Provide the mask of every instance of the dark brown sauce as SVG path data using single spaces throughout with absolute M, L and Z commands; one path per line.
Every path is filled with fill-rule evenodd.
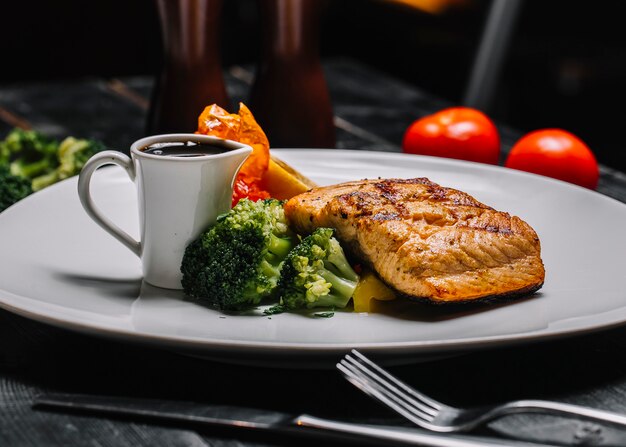
M 163 143 L 151 145 L 141 149 L 142 152 L 148 154 L 169 157 L 194 157 L 220 154 L 230 150 L 221 146 L 208 144 L 189 142 L 181 142 L 179 143 Z

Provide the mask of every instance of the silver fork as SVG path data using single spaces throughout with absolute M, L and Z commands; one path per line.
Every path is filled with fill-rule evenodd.
M 514 413 L 540 413 L 579 417 L 597 422 L 608 423 L 626 428 L 626 416 L 619 414 L 575 405 L 539 400 L 518 400 L 494 406 L 487 406 L 463 409 L 449 406 L 430 398 L 401 381 L 357 351 L 352 349 L 336 366 L 352 384 L 422 428 L 437 432 L 459 432 L 468 431 L 497 418 Z

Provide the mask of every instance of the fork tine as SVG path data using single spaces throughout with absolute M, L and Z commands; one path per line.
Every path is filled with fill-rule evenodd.
M 418 425 L 426 428 L 430 421 L 430 416 L 420 412 L 416 409 L 411 407 L 407 407 L 405 403 L 401 401 L 396 397 L 392 397 L 384 392 L 384 388 L 374 385 L 373 387 L 370 380 L 358 375 L 341 363 L 337 363 L 337 367 L 344 375 L 348 381 L 365 393 L 378 400 L 407 419 Z
M 419 392 L 405 383 L 401 381 L 378 365 L 356 350 L 352 348 L 351 353 L 360 359 L 361 361 L 399 387 L 416 398 L 435 409 L 439 410 L 445 405 Z
M 412 393 L 408 393 L 396 386 L 398 382 L 403 383 L 392 377 L 391 382 L 384 377 L 380 375 L 375 371 L 368 369 L 367 365 L 360 363 L 355 359 L 349 355 L 345 357 L 345 360 L 353 363 L 355 367 L 359 369 L 362 374 L 366 375 L 369 379 L 374 381 L 387 390 L 397 396 L 404 401 L 426 413 L 432 418 L 436 416 L 439 411 L 439 409 L 431 407 L 428 403 L 420 400 L 419 395 L 417 397 Z M 405 387 L 409 387 L 406 384 Z
M 343 360 L 344 365 L 348 365 L 351 369 L 372 386 L 383 392 L 396 402 L 409 410 L 418 413 L 418 415 L 426 420 L 432 420 L 437 414 L 439 410 L 435 409 L 416 399 L 382 377 L 369 369 L 364 365 L 349 355 L 346 355 Z

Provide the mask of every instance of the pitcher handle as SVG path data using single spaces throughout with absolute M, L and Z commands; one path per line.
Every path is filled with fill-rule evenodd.
M 136 240 L 105 216 L 95 205 L 90 192 L 90 184 L 93 173 L 101 166 L 109 164 L 113 164 L 121 167 L 125 170 L 132 181 L 135 181 L 135 169 L 131 158 L 117 151 L 108 150 L 100 152 L 89 159 L 82 169 L 78 181 L 78 194 L 82 205 L 86 212 L 94 221 L 138 256 L 141 256 L 141 243 Z

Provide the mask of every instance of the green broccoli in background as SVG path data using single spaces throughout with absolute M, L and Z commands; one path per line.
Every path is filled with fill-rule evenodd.
M 57 155 L 58 167 L 47 173 L 39 176 L 32 179 L 32 185 L 33 191 L 37 191 L 57 182 L 78 174 L 89 158 L 98 152 L 105 149 L 104 145 L 98 141 L 82 139 L 77 139 L 73 137 L 68 137 L 62 141 L 58 147 Z
M 306 237 L 289 253 L 284 262 L 278 287 L 281 300 L 280 306 L 287 310 L 323 307 L 345 308 L 352 297 L 360 278 L 350 265 L 339 243 L 333 236 L 333 230 L 329 228 L 318 228 L 310 235 Z
M 8 164 L 13 175 L 22 177 L 28 179 L 32 179 L 37 176 L 48 172 L 56 168 L 58 165 L 57 153 L 59 145 L 57 141 L 46 137 L 35 131 L 16 128 L 9 133 L 5 139 L 0 144 L 0 164 Z
M 20 200 L 34 191 L 40 190 L 54 183 L 78 174 L 86 162 L 91 156 L 106 148 L 103 144 L 93 140 L 79 139 L 68 137 L 60 143 L 53 139 L 47 137 L 36 131 L 16 128 L 9 133 L 4 140 L 0 141 L 0 167 L 4 167 L 0 176 L 0 195 L 1 211 L 16 201 Z M 22 187 L 28 183 L 28 190 Z
M 188 246 L 185 252 L 181 266 L 183 289 L 188 296 L 201 300 L 223 310 L 242 310 L 259 304 L 266 297 L 272 295 L 276 288 L 279 279 L 282 262 L 295 244 L 296 236 L 289 230 L 281 201 L 270 199 L 254 202 L 243 198 L 230 212 L 219 217 L 215 225 Z
M 24 198 L 32 193 L 31 182 L 28 180 L 18 176 L 11 174 L 10 169 L 5 165 L 0 164 L 0 213 L 13 204 Z

